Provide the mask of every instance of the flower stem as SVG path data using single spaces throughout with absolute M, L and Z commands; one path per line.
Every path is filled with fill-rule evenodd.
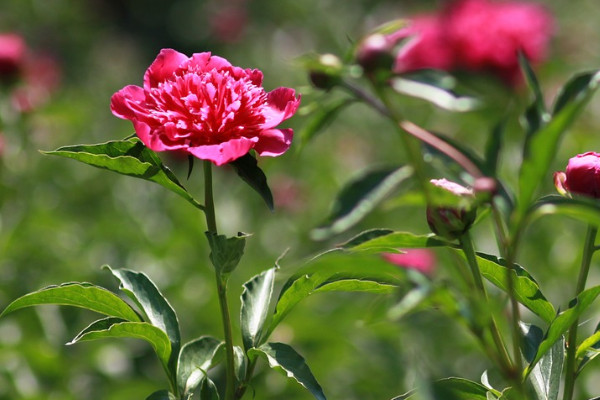
M 460 245 L 464 253 L 471 271 L 476 288 L 487 307 L 489 300 L 487 294 L 477 261 L 472 239 L 467 231 L 459 239 Z M 494 318 L 493 314 L 490 314 L 489 329 L 493 340 L 497 350 L 497 360 L 501 369 L 507 375 L 512 376 L 513 369 L 511 360 L 509 356 Z
M 226 379 L 225 400 L 233 400 L 235 395 L 235 387 L 236 383 L 234 362 L 233 341 L 231 322 L 227 298 L 227 286 L 229 274 L 223 274 L 215 268 L 215 273 L 218 296 L 224 332 L 226 359 Z M 207 230 L 212 233 L 217 234 L 217 230 L 212 183 L 212 165 L 210 161 L 204 161 L 205 199 L 205 214 L 207 226 Z
M 569 330 L 567 342 L 567 350 L 565 370 L 565 384 L 563 400 L 570 400 L 573 398 L 575 381 L 577 373 L 576 368 L 577 331 L 578 325 L 578 320 L 575 320 Z M 595 250 L 595 242 L 598 229 L 594 226 L 589 225 L 584 244 L 583 254 L 575 294 L 577 297 L 585 288 L 586 283 L 592 256 Z

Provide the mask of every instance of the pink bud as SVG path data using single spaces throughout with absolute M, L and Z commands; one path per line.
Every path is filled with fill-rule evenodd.
M 577 155 L 569 160 L 564 177 L 559 173 L 555 175 L 555 185 L 557 180 L 561 187 L 557 187 L 560 193 L 562 187 L 569 192 L 583 195 L 595 198 L 600 198 L 600 153 L 592 152 L 587 152 Z

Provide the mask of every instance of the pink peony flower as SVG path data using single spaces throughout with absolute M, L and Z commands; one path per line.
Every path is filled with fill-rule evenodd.
M 408 250 L 405 250 L 401 253 L 383 253 L 382 255 L 385 260 L 393 264 L 404 268 L 416 270 L 427 275 L 431 275 L 434 270 L 436 261 L 434 253 L 432 251 L 425 249 L 412 249 Z
M 600 198 L 600 153 L 592 152 L 587 152 L 578 155 L 570 159 L 565 172 L 558 172 L 554 174 L 554 178 L 557 189 L 561 194 L 574 193 L 596 198 Z
M 293 135 L 292 129 L 277 129 L 276 126 L 293 115 L 299 106 L 300 98 L 295 96 L 295 90 L 288 88 L 279 88 L 267 93 L 261 86 L 263 77 L 259 70 L 245 69 L 233 66 L 226 60 L 207 52 L 194 54 L 190 57 L 171 49 L 163 49 L 145 73 L 143 88 L 133 85 L 126 86 L 111 97 L 111 110 L 115 116 L 132 121 L 137 135 L 146 146 L 155 151 L 182 151 L 220 166 L 243 156 L 253 149 L 261 156 L 277 156 L 283 154 L 290 146 Z
M 17 74 L 21 68 L 25 60 L 27 49 L 24 39 L 20 35 L 12 33 L 0 34 L 0 76 Z

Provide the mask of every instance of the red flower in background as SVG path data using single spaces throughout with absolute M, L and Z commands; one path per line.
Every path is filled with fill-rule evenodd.
M 409 250 L 405 250 L 401 253 L 383 253 L 382 255 L 386 261 L 403 268 L 416 270 L 426 275 L 431 275 L 434 271 L 436 260 L 434 253 L 432 251 L 425 249 L 411 249 Z
M 0 78 L 7 76 L 11 76 L 16 74 L 20 71 L 24 64 L 27 51 L 27 47 L 24 40 L 20 35 L 13 33 L 8 33 L 6 34 L 0 34 Z
M 415 18 L 411 26 L 392 35 L 399 40 L 414 35 L 414 39 L 401 49 L 397 56 L 395 68 L 397 72 L 406 72 L 424 68 L 435 68 L 445 70 L 462 69 L 472 71 L 486 71 L 493 72 L 506 81 L 513 83 L 520 79 L 520 72 L 517 54 L 521 50 L 531 63 L 537 63 L 544 60 L 547 55 L 549 39 L 553 31 L 553 18 L 547 10 L 538 4 L 515 1 L 496 2 L 489 0 L 457 0 L 452 2 L 439 13 Z
M 592 152 L 587 152 L 578 155 L 570 159 L 565 172 L 556 172 L 554 175 L 555 184 L 559 192 L 563 194 L 574 193 L 600 199 L 600 153 Z
M 147 147 L 155 151 L 177 150 L 220 165 L 227 163 L 245 155 L 252 149 L 262 156 L 277 156 L 283 154 L 290 146 L 293 135 L 292 129 L 277 129 L 276 126 L 293 115 L 299 106 L 300 98 L 295 96 L 295 90 L 288 88 L 279 88 L 267 93 L 262 87 L 263 74 L 258 70 L 244 69 L 233 66 L 226 60 L 206 52 L 194 54 L 190 57 L 171 49 L 163 49 L 145 73 L 143 87 L 129 85 L 114 94 L 111 100 L 111 110 L 115 116 L 132 121 L 137 135 Z

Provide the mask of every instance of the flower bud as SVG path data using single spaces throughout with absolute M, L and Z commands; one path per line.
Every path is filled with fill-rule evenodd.
M 364 39 L 359 46 L 356 53 L 356 62 L 362 67 L 365 72 L 370 73 L 380 69 L 391 69 L 394 62 L 394 58 L 391 53 L 393 43 L 385 36 L 381 34 L 373 34 Z
M 490 177 L 481 177 L 476 179 L 473 185 L 473 191 L 477 199 L 481 202 L 487 202 L 491 200 L 493 196 L 497 194 L 497 183 L 495 179 Z
M 565 172 L 559 172 L 555 173 L 554 178 L 557 189 L 561 194 L 569 193 L 573 193 L 600 199 L 600 153 L 589 152 L 578 155 L 570 159 Z
M 443 190 L 437 190 L 444 196 L 451 200 L 449 206 L 442 203 L 429 205 L 426 212 L 427 222 L 431 230 L 436 234 L 450 240 L 454 240 L 464 234 L 468 230 L 475 220 L 476 216 L 475 199 L 473 191 L 453 182 L 443 179 L 431 181 L 436 187 Z
M 342 64 L 337 56 L 330 54 L 324 54 L 319 57 L 316 64 L 311 69 L 309 72 L 309 78 L 314 87 L 325 90 L 329 90 L 339 84 L 341 78 L 342 68 Z

